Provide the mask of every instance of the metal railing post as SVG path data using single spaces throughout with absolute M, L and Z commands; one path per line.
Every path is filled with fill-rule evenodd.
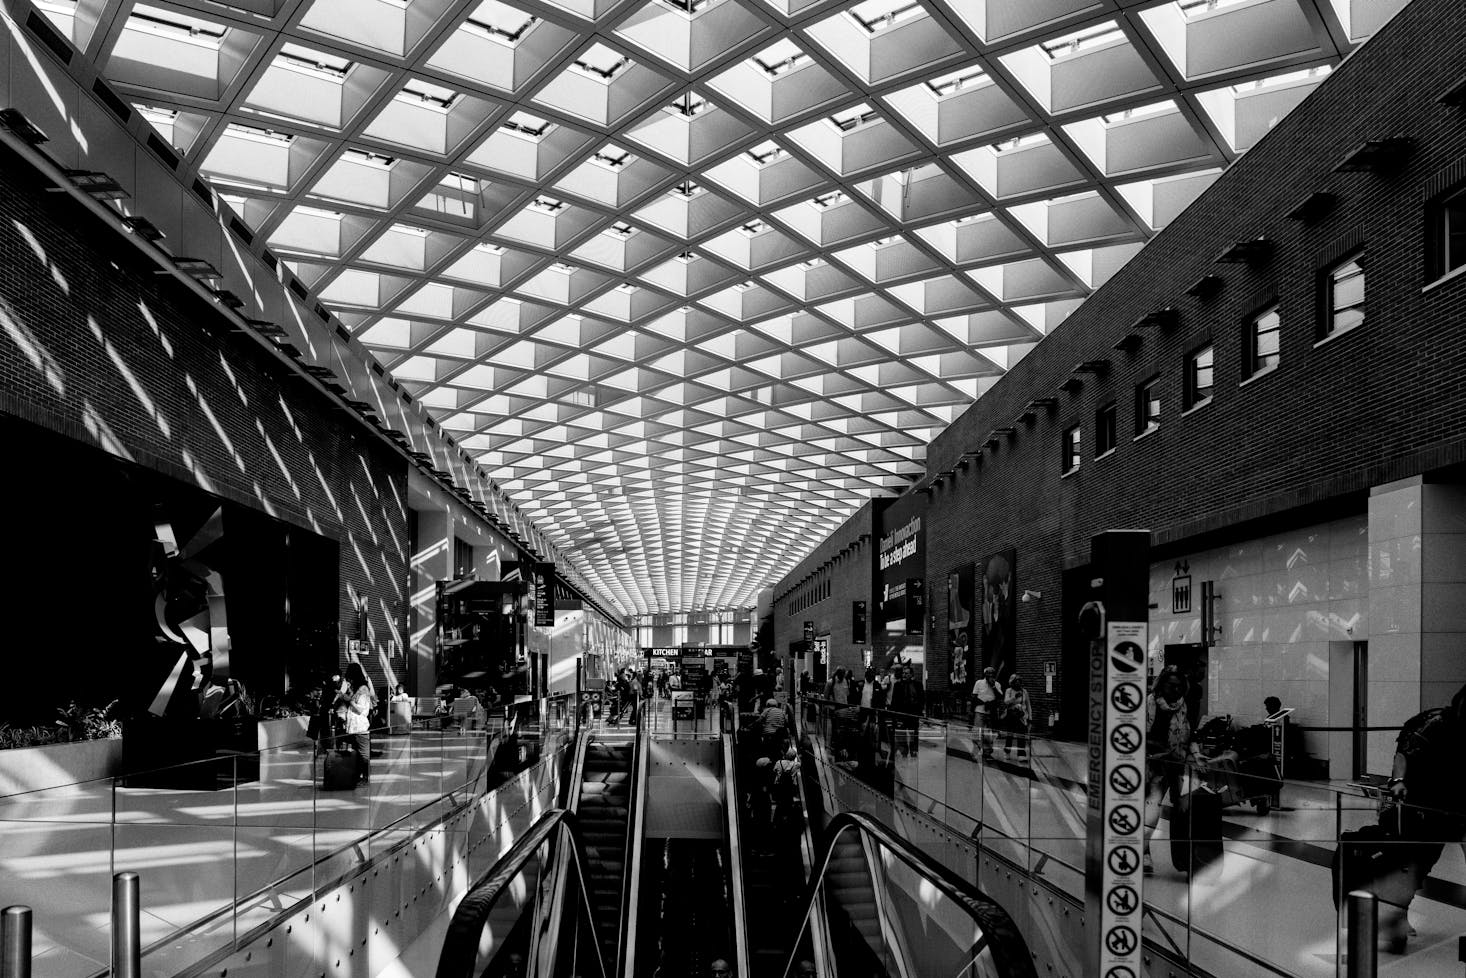
M 0 925 L 0 978 L 30 978 L 32 954 L 32 911 L 28 906 L 15 905 L 4 908 Z
M 111 978 L 141 978 L 140 955 L 140 879 L 136 872 L 126 871 L 114 874 L 111 919 L 112 935 Z
M 1376 978 L 1377 972 L 1378 905 L 1376 895 L 1367 891 L 1356 890 L 1348 893 L 1346 909 L 1347 973 L 1348 978 Z

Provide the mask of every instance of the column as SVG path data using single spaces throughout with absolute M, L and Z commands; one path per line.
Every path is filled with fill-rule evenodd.
M 1367 689 L 1367 720 L 1370 727 L 1398 726 L 1421 709 L 1421 538 L 1424 480 L 1418 477 L 1372 488 L 1368 506 L 1369 566 Z M 1390 772 L 1396 734 L 1388 731 L 1370 733 L 1367 738 L 1366 770 L 1372 774 Z
M 452 533 L 449 515 L 445 508 L 414 510 L 416 525 L 416 549 L 412 556 L 411 630 L 411 645 L 408 668 L 416 675 L 416 696 L 432 696 L 437 680 L 434 660 L 436 611 L 436 581 L 450 579 L 452 575 Z
M 1422 708 L 1445 706 L 1466 681 L 1466 485 L 1427 483 L 1422 487 L 1421 568 L 1421 622 L 1420 695 Z

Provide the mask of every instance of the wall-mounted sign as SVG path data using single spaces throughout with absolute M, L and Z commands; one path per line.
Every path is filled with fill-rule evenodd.
M 1140 953 L 1145 751 L 1145 701 L 1147 622 L 1109 622 L 1106 630 L 1104 772 L 1102 818 L 1104 857 L 1100 925 L 1100 975 L 1140 975 L 1141 967 Z
M 884 570 L 918 554 L 920 545 L 921 516 L 914 516 L 904 524 L 881 538 L 879 548 L 879 569 Z
M 814 637 L 815 626 L 813 621 L 807 620 L 803 622 L 803 633 L 805 641 L 812 641 Z
M 532 575 L 534 608 L 534 626 L 554 628 L 555 624 L 554 583 L 554 565 L 547 563 L 537 564 Z
M 1175 564 L 1175 574 L 1171 582 L 1172 614 L 1190 614 L 1192 607 L 1192 582 L 1189 573 L 1189 563 L 1184 560 Z
M 853 601 L 852 606 L 852 644 L 865 644 L 868 640 L 868 618 L 867 601 Z
M 916 578 L 906 580 L 906 602 L 905 631 L 907 635 L 920 635 L 924 634 L 925 614 L 924 580 Z

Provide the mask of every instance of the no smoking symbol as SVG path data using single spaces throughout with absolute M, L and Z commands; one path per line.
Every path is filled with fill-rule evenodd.
M 1144 701 L 1140 688 L 1137 684 L 1126 682 L 1118 685 L 1111 693 L 1111 704 L 1118 710 L 1126 712 L 1132 712 L 1137 710 L 1142 706 Z
M 1111 912 L 1119 916 L 1127 915 L 1133 913 L 1138 907 L 1139 900 L 1138 895 L 1132 887 L 1122 884 L 1111 889 L 1106 896 L 1106 903 Z
M 1141 775 L 1139 769 L 1133 765 L 1125 764 L 1117 767 L 1110 774 L 1108 779 L 1110 788 L 1117 794 L 1123 795 L 1137 792 L 1141 785 Z
M 1119 726 L 1110 733 L 1110 745 L 1118 752 L 1124 754 L 1133 753 L 1140 749 L 1143 744 L 1143 734 L 1135 724 L 1126 723 Z
M 1118 965 L 1112 967 L 1105 972 L 1104 978 L 1135 978 L 1135 972 L 1127 966 L 1122 965 Z
M 1108 865 L 1112 872 L 1119 876 L 1124 876 L 1134 873 L 1139 867 L 1140 861 L 1136 849 L 1131 846 L 1122 845 L 1115 848 L 1110 852 L 1107 858 Z
M 1117 835 L 1130 835 L 1137 831 L 1140 826 L 1140 817 L 1136 807 L 1128 805 L 1121 805 L 1112 811 L 1108 817 L 1108 823 L 1111 830 Z
M 1111 928 L 1105 935 L 1106 948 L 1113 954 L 1119 956 L 1128 955 L 1135 950 L 1137 943 L 1136 933 L 1131 927 L 1121 925 Z

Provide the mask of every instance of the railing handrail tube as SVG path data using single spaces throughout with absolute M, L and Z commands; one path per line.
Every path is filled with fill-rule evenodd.
M 729 862 L 734 934 L 734 975 L 751 975 L 750 965 L 747 912 L 745 898 L 742 859 L 742 846 L 740 821 L 741 799 L 737 777 L 737 751 L 734 734 L 731 729 L 728 705 L 724 702 L 720 711 L 720 719 L 725 775 L 723 780 L 725 816 L 729 847 Z M 736 731 L 736 723 L 731 723 L 732 728 Z
M 640 889 L 635 883 L 639 877 L 646 809 L 646 792 L 642 790 L 640 782 L 646 777 L 646 768 L 651 738 L 650 729 L 650 716 L 654 711 L 647 708 L 653 698 L 642 698 L 637 720 L 637 729 L 633 749 L 632 778 L 630 787 L 627 842 L 623 865 L 623 918 L 618 933 L 616 977 L 634 974 Z

